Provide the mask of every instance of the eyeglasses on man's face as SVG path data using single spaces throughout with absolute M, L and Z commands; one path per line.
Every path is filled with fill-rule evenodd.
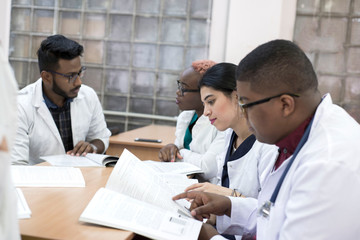
M 247 114 L 247 109 L 253 106 L 267 102 L 268 102 L 272 99 L 279 97 L 281 97 L 283 95 L 288 95 L 294 97 L 300 97 L 300 95 L 291 93 L 282 93 L 271 97 L 269 97 L 252 102 L 248 103 L 245 104 L 240 101 L 242 100 L 239 100 L 239 105 L 241 108 L 244 114 Z
M 181 93 L 181 96 L 184 96 L 184 93 L 187 92 L 200 92 L 200 90 L 198 89 L 186 89 L 183 87 L 183 83 L 179 80 L 177 80 L 177 83 L 178 89 Z
M 80 71 L 77 73 L 76 73 L 69 75 L 65 74 L 50 70 L 46 70 L 49 72 L 60 75 L 64 77 L 68 78 L 68 82 L 71 84 L 73 84 L 79 76 L 81 80 L 82 79 L 85 73 L 86 67 L 81 67 Z

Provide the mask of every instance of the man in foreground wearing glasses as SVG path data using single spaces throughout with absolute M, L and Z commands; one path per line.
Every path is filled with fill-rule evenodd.
M 159 152 L 159 160 L 173 163 L 175 159 L 193 164 L 204 170 L 204 174 L 198 176 L 200 181 L 216 181 L 217 165 L 216 156 L 223 151 L 224 144 L 224 133 L 217 130 L 203 113 L 204 107 L 202 103 L 200 95 L 199 82 L 206 71 L 216 63 L 210 60 L 200 60 L 192 63 L 192 66 L 184 70 L 181 75 L 180 80 L 177 81 L 178 87 L 176 94 L 176 102 L 181 112 L 177 120 L 176 130 L 175 135 L 176 135 L 175 144 L 169 144 L 163 147 Z
M 279 149 L 279 154 L 273 168 L 263 177 L 258 200 L 249 198 L 232 198 L 200 192 L 190 192 L 177 195 L 174 199 L 185 198 L 195 199 L 192 203 L 192 214 L 199 219 L 206 217 L 211 213 L 221 216 L 223 225 L 217 230 L 235 235 L 240 229 L 248 232 L 248 239 L 266 240 L 285 239 L 359 239 L 360 233 L 358 218 L 360 211 L 359 201 L 360 197 L 360 125 L 341 108 L 333 103 L 329 93 L 321 97 L 318 87 L 317 77 L 309 60 L 301 49 L 290 41 L 282 40 L 274 40 L 257 47 L 240 62 L 237 71 L 237 92 L 250 128 L 260 142 L 275 144 Z M 204 224 L 200 239 L 222 239 L 212 227 Z
M 42 161 L 38 158 L 41 156 L 61 154 L 65 153 L 78 156 L 88 153 L 103 153 L 107 149 L 109 142 L 110 132 L 107 128 L 101 105 L 95 92 L 92 88 L 82 84 L 82 78 L 84 74 L 85 68 L 81 66 L 81 62 L 80 58 L 83 52 L 83 48 L 80 44 L 61 35 L 55 35 L 49 37 L 42 42 L 38 52 L 38 61 L 41 78 L 34 83 L 20 90 L 18 98 L 18 104 L 19 126 L 17 132 L 16 141 L 12 153 L 12 164 L 28 164 L 33 165 Z

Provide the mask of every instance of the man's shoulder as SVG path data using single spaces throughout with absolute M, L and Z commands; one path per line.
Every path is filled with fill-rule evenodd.
M 94 89 L 89 86 L 82 84 L 80 89 L 78 98 L 92 98 L 97 95 Z

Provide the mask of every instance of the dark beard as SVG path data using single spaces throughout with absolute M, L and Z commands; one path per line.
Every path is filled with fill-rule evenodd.
M 53 84 L 52 91 L 61 96 L 65 98 L 66 99 L 70 97 L 66 94 L 66 92 L 61 89 L 60 89 L 55 80 L 54 78 L 53 80 Z

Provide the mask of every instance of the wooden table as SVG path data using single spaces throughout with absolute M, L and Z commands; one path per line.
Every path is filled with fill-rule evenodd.
M 174 143 L 175 139 L 175 126 L 153 125 L 149 125 L 144 127 L 121 133 L 110 137 L 110 142 L 108 150 L 107 149 L 106 154 L 111 155 L 120 156 L 125 147 L 127 149 L 135 155 L 141 160 L 158 160 L 158 153 L 161 148 L 166 145 L 170 143 Z M 161 143 L 139 142 L 135 141 L 134 138 L 160 139 L 163 141 Z
M 130 239 L 134 238 L 135 234 L 131 232 L 84 223 L 78 221 L 81 214 L 98 189 L 104 187 L 113 168 L 103 168 L 91 167 L 87 168 L 81 168 L 86 184 L 86 188 L 33 188 L 35 187 L 21 188 L 32 213 L 31 219 L 23 219 L 19 220 L 21 236 L 23 240 L 48 239 L 62 239 L 85 240 L 112 239 Z

